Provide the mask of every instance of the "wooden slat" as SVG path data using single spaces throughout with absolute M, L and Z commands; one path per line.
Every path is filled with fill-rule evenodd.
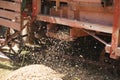
M 71 0 L 72 1 L 75 2 L 82 2 L 95 3 L 101 3 L 101 0 Z M 70 0 L 60 0 L 60 2 L 70 2 L 70 1 Z M 53 1 L 57 1 L 55 0 L 50 0 Z
M 23 0 L 12 0 L 16 2 L 21 2 Z
M 21 29 L 21 22 L 20 24 L 21 18 L 21 2 L 20 4 L 21 0 L 11 0 L 16 2 L 7 1 L 1 0 L 0 0 L 0 9 L 1 7 L 0 12 L 0 18 L 1 16 L 0 21 L 0 25 L 15 29 L 16 30 L 20 31 Z
M 77 9 L 81 11 L 84 11 L 97 12 L 107 13 L 110 14 L 108 13 L 113 14 L 113 6 L 109 7 L 102 7 L 102 5 L 100 4 L 94 3 L 96 4 L 90 3 L 81 3 L 83 2 L 79 3 L 75 2 L 70 2 L 69 4 L 70 6 L 69 7 L 73 10 L 77 10 Z
M 101 2 L 101 0 L 70 0 L 72 1 L 68 0 L 60 0 L 60 2 L 66 2 L 70 5 L 68 6 L 74 10 L 76 10 L 76 8 L 79 8 L 80 11 L 87 11 L 100 12 L 108 13 L 113 14 L 113 6 L 105 7 L 106 8 L 102 7 Z M 50 0 L 53 1 L 57 1 L 55 0 Z
M 20 20 L 20 16 L 21 18 L 20 13 L 13 12 L 4 10 L 0 10 L 0 17 L 4 17 L 9 19 L 14 20 L 17 22 L 21 21 Z
M 4 1 L 0 1 L 0 8 L 8 9 L 13 10 L 19 12 L 21 11 L 21 4 L 19 3 L 12 2 Z
M 5 19 L 0 18 L 0 25 L 1 25 L 12 28 L 19 31 L 21 30 L 20 26 L 21 27 L 20 23 L 13 22 Z

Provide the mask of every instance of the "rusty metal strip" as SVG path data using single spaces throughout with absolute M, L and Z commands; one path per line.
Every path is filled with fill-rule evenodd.
M 19 3 L 12 2 L 4 1 L 0 1 L 0 8 L 13 10 L 14 11 L 21 12 L 21 4 Z
M 36 17 L 38 18 L 36 19 L 41 21 L 53 23 L 65 25 L 78 28 L 84 28 L 85 29 L 97 31 L 107 33 L 112 33 L 112 26 L 108 26 L 96 24 L 89 23 L 75 20 L 71 20 L 69 19 L 56 17 L 43 15 L 39 15 Z
M 19 21 L 20 22 L 21 17 L 20 19 L 21 15 L 22 14 L 18 13 L 9 11 L 3 10 L 1 8 L 0 13 L 0 17 L 8 18 L 9 19 L 13 20 L 17 22 Z
M 1 25 L 15 29 L 19 31 L 22 29 L 19 27 L 21 27 L 20 23 L 13 22 L 5 19 L 0 18 L 0 25 Z

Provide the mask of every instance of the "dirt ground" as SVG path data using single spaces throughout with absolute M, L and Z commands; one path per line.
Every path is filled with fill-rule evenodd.
M 59 73 L 64 74 L 63 80 L 119 80 L 120 78 L 120 71 L 119 69 L 115 69 L 116 66 L 112 64 L 118 62 L 119 64 L 119 61 L 111 60 L 109 61 L 105 60 L 105 64 L 107 64 L 114 67 L 103 66 L 92 64 L 84 62 L 84 60 L 91 60 L 100 64 L 98 60 L 99 60 L 99 55 L 98 55 L 100 51 L 99 52 L 98 48 L 103 46 L 98 44 L 101 44 L 97 42 L 97 45 L 100 45 L 95 47 L 96 44 L 95 42 L 95 45 L 90 45 L 89 47 L 85 47 L 89 44 L 85 45 L 86 42 L 78 44 L 76 41 L 76 44 L 71 42 L 67 42 L 56 40 L 54 40 L 50 38 L 46 39 L 48 40 L 42 40 L 44 39 L 41 40 L 46 42 L 42 42 L 42 46 L 39 46 L 32 48 L 29 47 L 25 50 L 29 49 L 26 54 L 14 55 L 10 55 L 11 59 L 13 59 L 15 64 L 14 64 L 17 68 L 11 70 L 7 69 L 2 70 L 0 76 L 2 75 L 6 75 L 4 76 L 5 78 L 8 74 L 8 72 L 11 76 L 11 72 L 14 73 L 13 71 L 20 68 L 20 66 L 24 66 L 34 64 L 41 64 L 49 67 Z M 84 47 L 84 49 L 79 49 L 81 48 L 80 46 Z M 33 80 L 41 80 L 39 79 L 30 79 Z M 87 42 L 91 42 L 90 43 L 92 42 L 88 40 Z M 48 44 L 48 41 L 49 41 L 49 45 L 45 45 Z M 76 57 L 74 58 L 70 58 L 72 57 Z M 80 40 L 79 38 L 78 42 Z M 70 47 L 73 46 L 75 47 Z M 79 46 L 80 48 L 77 47 Z M 112 61 L 114 62 L 109 62 Z M 33 68 L 36 69 L 38 68 Z M 94 41 L 93 39 L 92 41 Z M 71 57 L 69 57 L 70 55 Z M 66 55 L 68 56 L 65 56 Z M 17 77 L 17 74 L 16 75 Z M 18 75 L 19 77 L 19 74 Z
M 119 69 L 120 64 L 119 61 L 114 60 L 107 58 L 110 56 L 107 54 L 105 55 L 106 57 L 105 61 L 104 59 L 103 61 L 105 65 L 101 65 L 103 64 L 99 62 L 100 54 L 102 50 L 104 47 L 105 46 L 90 36 L 77 39 L 74 41 L 70 42 L 66 41 L 62 41 L 55 39 L 47 37 L 39 36 L 39 39 L 36 38 L 34 41 L 35 45 L 36 44 L 38 45 L 33 47 L 24 46 L 23 51 L 22 50 L 21 54 L 16 54 L 4 53 L 13 60 L 12 64 L 13 68 L 5 68 L 5 66 L 0 65 L 0 80 L 2 80 L 12 73 L 18 69 L 24 66 L 35 64 L 41 64 L 49 67 L 55 71 L 61 74 L 64 74 L 64 77 L 61 78 L 64 80 L 120 80 L 120 67 Z M 103 39 L 109 42 L 109 40 L 106 40 L 106 37 L 103 37 Z M 33 80 L 40 80 L 38 79 L 30 79 Z M 43 31 L 38 31 L 41 32 Z M 109 38 L 108 36 L 107 39 Z M 36 67 L 35 69 L 37 69 Z M 91 61 L 93 62 L 90 62 Z M 29 69 L 28 70 L 29 72 Z M 17 77 L 17 74 L 16 75 Z

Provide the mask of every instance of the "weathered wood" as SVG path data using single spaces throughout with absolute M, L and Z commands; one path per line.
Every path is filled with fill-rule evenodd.
M 4 1 L 0 1 L 0 8 L 13 10 L 14 11 L 21 12 L 21 4 L 19 3 L 12 2 Z
M 113 25 L 112 38 L 111 49 L 110 53 L 110 57 L 114 59 L 118 59 L 118 58 L 120 55 L 120 51 L 119 50 L 117 51 L 119 45 L 120 47 L 120 0 L 114 0 L 114 20 Z
M 12 28 L 16 30 L 20 31 L 21 27 L 21 0 L 14 0 L 10 1 L 0 0 L 0 25 L 7 27 Z
M 101 3 L 101 0 L 71 0 L 71 1 L 75 2 L 73 1 L 78 2 L 86 2 L 91 3 L 89 2 L 94 3 Z M 60 0 L 60 2 L 69 2 L 70 0 Z M 50 0 L 53 1 L 57 1 L 55 0 Z
M 8 20 L 0 18 L 0 25 L 1 25 L 15 29 L 19 31 L 21 30 L 21 25 L 22 24 L 18 23 Z
M 0 17 L 4 17 L 15 21 L 16 22 L 20 22 L 20 20 L 21 14 L 19 13 L 9 11 L 3 10 L 1 8 L 0 13 Z
M 22 2 L 22 0 L 14 0 L 12 1 L 18 2 Z
M 65 25 L 77 28 L 82 28 L 86 29 L 91 30 L 102 32 L 108 33 L 112 33 L 112 26 L 108 26 L 104 25 L 96 24 L 89 23 L 80 21 L 67 19 L 65 18 L 56 17 L 43 15 L 38 15 L 37 18 L 37 20 L 48 22 L 52 23 Z

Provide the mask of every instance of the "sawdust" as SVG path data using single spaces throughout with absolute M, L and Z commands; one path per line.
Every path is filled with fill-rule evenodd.
M 5 76 L 12 72 L 11 70 L 1 69 L 0 70 L 0 80 L 4 80 Z
M 5 80 L 62 80 L 62 78 L 64 75 L 59 73 L 48 67 L 43 65 L 35 64 L 37 65 L 31 65 L 24 67 L 21 68 L 11 73 Z

